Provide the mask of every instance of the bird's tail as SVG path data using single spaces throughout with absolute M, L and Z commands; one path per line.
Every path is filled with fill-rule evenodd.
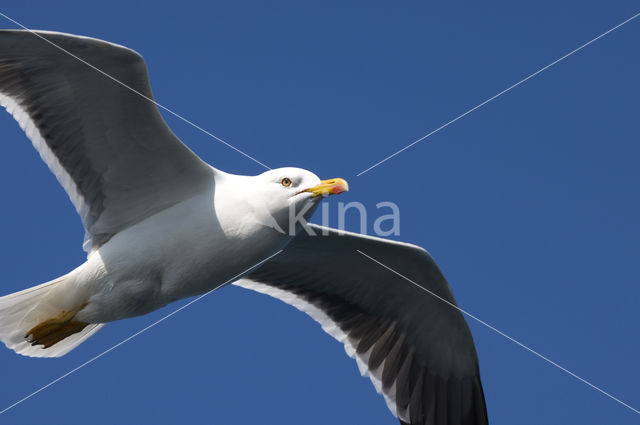
M 87 324 L 80 330 L 70 334 L 70 324 L 81 322 L 67 321 L 61 313 L 67 313 L 62 311 L 54 290 L 64 284 L 69 275 L 65 275 L 59 278 L 43 284 L 1 297 L 0 298 L 0 340 L 9 348 L 22 355 L 34 357 L 60 357 L 73 349 L 99 330 L 104 324 Z M 26 337 L 26 333 L 40 325 L 42 330 L 51 333 L 51 329 L 57 326 L 55 330 L 57 334 L 55 340 L 61 337 L 63 338 L 44 349 L 45 344 L 33 345 Z M 56 324 L 52 324 L 52 318 L 63 317 Z

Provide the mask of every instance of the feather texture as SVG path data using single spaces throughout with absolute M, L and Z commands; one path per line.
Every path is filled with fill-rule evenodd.
M 461 314 L 458 310 L 392 273 L 384 273 L 378 265 L 360 255 L 357 250 L 367 253 L 384 264 L 409 276 L 414 281 L 450 302 L 455 303 L 448 286 L 431 257 L 419 247 L 310 225 L 317 237 L 301 232 L 282 253 L 245 278 L 233 284 L 276 297 L 310 315 L 327 332 L 343 343 L 347 354 L 355 359 L 363 375 L 369 377 L 376 388 L 384 397 L 390 410 L 406 425 L 457 425 L 462 422 L 475 425 L 487 424 L 487 418 L 482 387 L 480 383 L 477 358 L 469 330 Z

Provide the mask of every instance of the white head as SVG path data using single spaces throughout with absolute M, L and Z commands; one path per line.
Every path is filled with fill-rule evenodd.
M 245 178 L 244 184 L 240 184 L 243 193 L 239 194 L 242 201 L 248 203 L 255 219 L 261 224 L 274 228 L 279 231 L 291 234 L 301 219 L 308 220 L 321 200 L 328 195 L 343 193 L 349 189 L 346 181 L 340 178 L 325 180 L 320 180 L 314 173 L 300 168 L 287 167 L 267 171 L 259 175 Z

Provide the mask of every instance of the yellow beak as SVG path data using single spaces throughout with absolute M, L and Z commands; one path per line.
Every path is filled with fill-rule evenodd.
M 326 197 L 326 196 L 334 194 L 339 194 L 345 192 L 349 190 L 348 183 L 344 179 L 340 178 L 333 178 L 335 179 L 324 180 L 320 182 L 321 183 L 302 192 L 309 192 L 313 194 L 313 197 L 320 196 Z

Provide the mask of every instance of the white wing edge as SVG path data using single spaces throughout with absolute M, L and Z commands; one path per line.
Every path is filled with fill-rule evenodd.
M 382 390 L 381 378 L 385 363 L 384 360 L 377 369 L 371 371 L 368 367 L 368 360 L 373 346 L 365 353 L 361 355 L 357 354 L 355 345 L 357 342 L 349 339 L 348 337 L 330 317 L 320 309 L 297 295 L 287 291 L 246 278 L 233 282 L 234 285 L 268 295 L 284 302 L 307 314 L 314 320 L 319 323 L 324 331 L 340 342 L 344 344 L 346 352 L 348 356 L 355 359 L 359 370 L 363 377 L 369 377 L 377 392 L 383 396 L 388 407 L 394 416 L 406 422 L 410 421 L 408 416 L 409 408 L 402 412 L 398 412 L 396 405 L 395 394 L 395 390 L 396 386 L 394 382 L 387 392 Z
M 53 152 L 46 143 L 41 133 L 30 116 L 26 111 L 15 99 L 0 92 L 0 106 L 4 107 L 13 117 L 17 122 L 30 140 L 42 159 L 53 173 L 58 181 L 67 193 L 73 204 L 76 210 L 84 222 L 88 211 L 88 207 L 85 202 L 83 197 L 79 192 L 76 184 L 61 164 Z M 86 235 L 83 247 L 87 253 L 91 247 L 91 239 Z

